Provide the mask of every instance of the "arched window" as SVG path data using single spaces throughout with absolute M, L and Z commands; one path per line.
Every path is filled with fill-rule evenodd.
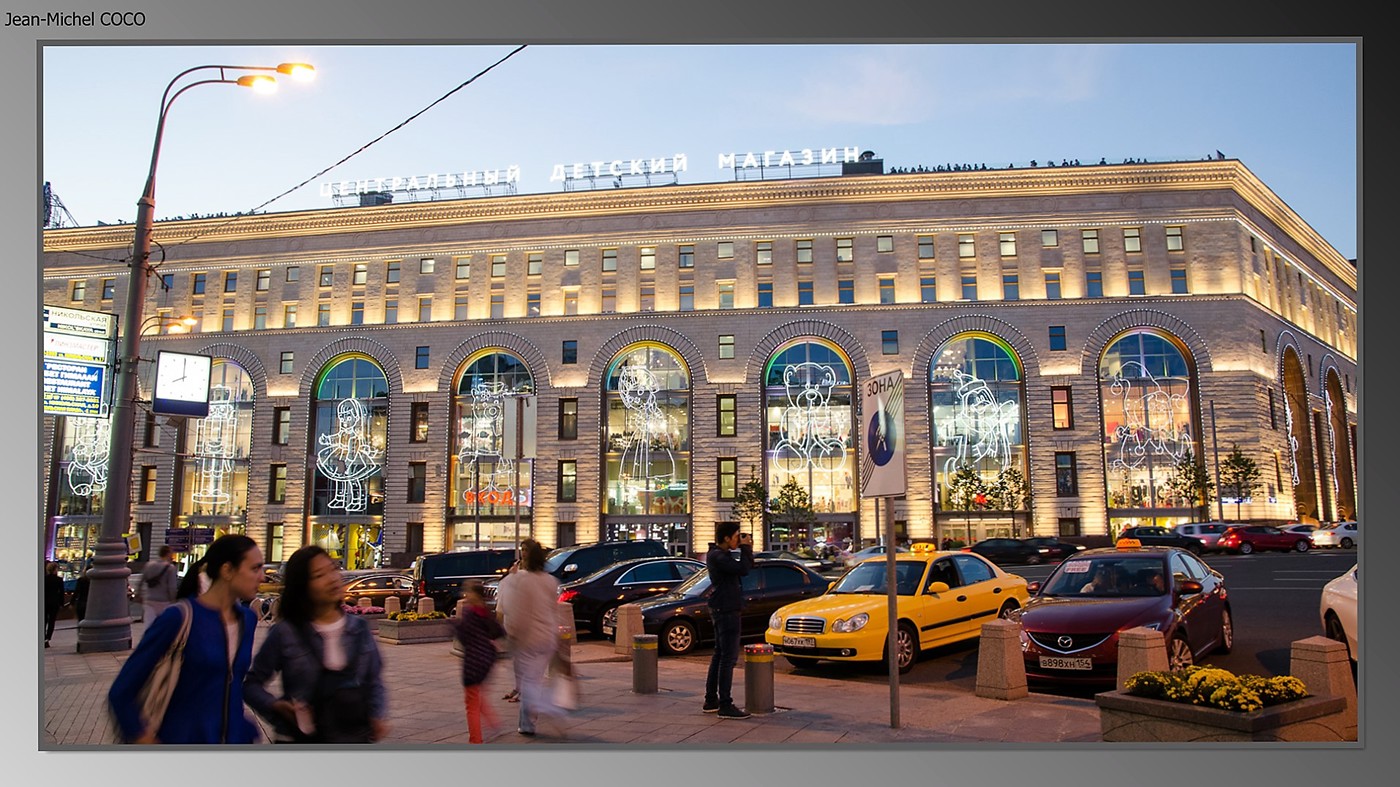
M 242 367 L 230 361 L 216 358 L 211 367 L 208 415 L 200 419 L 187 419 L 185 426 L 188 458 L 182 461 L 183 473 L 181 512 L 184 516 L 203 517 L 242 517 L 246 513 L 249 461 L 254 401 L 252 378 Z
M 345 568 L 375 567 L 382 563 L 383 465 L 387 433 L 389 384 L 383 370 L 368 357 L 352 354 L 332 360 L 316 383 L 311 448 L 315 456 L 311 511 L 313 542 L 327 549 Z
M 684 362 L 673 350 L 658 344 L 647 343 L 631 346 L 619 354 L 608 367 L 605 383 L 605 486 L 602 511 L 607 515 L 640 516 L 674 520 L 690 513 L 690 377 Z M 669 542 L 677 539 L 677 535 L 646 531 L 647 537 L 664 536 Z M 615 528 L 608 536 L 622 535 Z M 635 527 L 632 535 L 642 535 Z
M 506 518 L 513 524 L 518 500 L 521 517 L 529 517 L 531 512 L 531 463 L 514 461 L 514 446 L 504 445 L 505 425 L 516 396 L 534 393 L 534 381 L 522 360 L 497 350 L 485 350 L 468 359 L 459 375 L 453 400 L 453 444 L 450 505 L 455 522 L 453 540 L 458 543 L 486 541 L 512 542 L 514 529 L 501 527 Z M 478 530 L 478 524 L 484 517 L 487 523 Z

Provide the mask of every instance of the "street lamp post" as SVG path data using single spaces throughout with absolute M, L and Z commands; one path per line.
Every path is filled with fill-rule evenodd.
M 108 479 L 101 526 L 89 578 L 89 595 L 85 618 L 78 624 L 78 652 L 99 652 L 131 649 L 131 616 L 127 600 L 127 545 L 122 536 L 130 525 L 132 446 L 137 408 L 139 347 L 150 255 L 155 193 L 155 177 L 166 116 L 175 99 L 193 87 L 209 84 L 229 84 L 252 88 L 261 92 L 275 88 L 275 78 L 265 73 L 235 75 L 228 72 L 275 72 L 301 79 L 311 78 L 315 70 L 307 64 L 284 63 L 278 66 L 241 66 L 203 65 L 184 70 L 169 82 L 162 97 L 148 175 L 138 206 L 123 329 L 119 343 L 111 419 Z M 171 92 L 184 77 L 199 71 L 217 71 L 217 78 L 198 79 Z

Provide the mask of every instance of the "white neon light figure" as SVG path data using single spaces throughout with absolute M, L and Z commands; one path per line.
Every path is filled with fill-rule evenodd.
M 68 424 L 74 433 L 72 457 L 67 469 L 67 478 L 70 489 L 78 496 L 91 496 L 103 493 L 107 486 L 107 468 L 110 449 L 110 425 L 108 419 L 68 417 Z
M 1337 447 L 1334 423 L 1333 401 L 1331 398 L 1330 391 L 1324 388 L 1324 404 L 1327 414 L 1328 439 L 1330 448 L 1329 461 L 1333 491 L 1332 501 L 1340 501 L 1340 486 L 1337 474 Z
M 475 487 L 465 485 L 462 493 L 464 502 L 470 505 L 476 500 L 504 503 L 513 502 L 514 461 L 502 455 L 500 444 L 504 429 L 505 400 L 508 390 L 505 383 L 497 381 L 486 383 L 479 382 L 472 387 L 471 416 L 463 416 L 459 433 L 459 466 L 465 480 L 476 478 Z M 494 462 L 489 470 L 479 471 L 478 464 L 487 461 Z
M 987 459 L 1001 469 L 1011 465 L 1012 443 L 1019 417 L 1019 404 L 1014 401 L 1000 402 L 985 381 L 960 369 L 938 369 L 938 376 L 950 378 L 956 385 L 957 407 L 954 414 L 951 438 L 955 451 L 944 463 L 944 475 L 950 479 L 963 464 L 978 466 Z
M 1173 461 L 1181 460 L 1193 443 L 1189 422 L 1179 424 L 1176 415 L 1187 402 L 1186 381 L 1181 378 L 1161 378 L 1168 381 L 1182 384 L 1182 390 L 1173 394 L 1138 361 L 1124 362 L 1119 373 L 1113 377 L 1110 387 L 1111 394 L 1119 399 L 1117 406 L 1123 418 L 1115 430 L 1118 446 L 1118 457 L 1111 461 L 1111 467 L 1123 469 L 1140 467 L 1150 455 L 1172 457 Z M 1129 378 L 1122 373 L 1130 367 L 1136 367 L 1141 373 Z
M 1301 483 L 1297 458 L 1298 446 L 1299 442 L 1294 432 L 1294 421 L 1292 409 L 1289 403 L 1289 397 L 1284 395 L 1284 407 L 1286 430 L 1288 437 L 1288 442 L 1292 482 L 1295 487 Z
M 643 366 L 629 366 L 619 369 L 618 391 L 627 413 L 620 462 L 619 479 L 629 487 L 644 492 L 656 492 L 667 488 L 677 476 L 671 433 L 671 419 L 659 406 L 657 397 L 661 384 L 656 375 Z
M 226 487 L 226 480 L 232 471 L 237 448 L 237 418 L 231 389 L 223 384 L 210 387 L 209 415 L 196 423 L 194 452 L 196 465 L 195 489 L 191 497 L 194 502 L 217 505 L 229 502 L 232 498 Z
M 840 470 L 846 462 L 846 419 L 841 419 L 829 401 L 839 378 L 832 367 L 808 361 L 790 365 L 784 370 L 783 377 L 788 402 L 779 419 L 780 436 L 772 451 L 775 464 L 784 472 L 792 474 L 813 470 L 830 473 Z
M 369 421 L 368 410 L 362 402 L 356 399 L 344 399 L 337 404 L 338 431 L 318 436 L 318 443 L 324 447 L 317 454 L 317 468 L 333 482 L 333 495 L 327 505 L 351 513 L 367 510 L 367 497 L 364 481 L 378 472 L 383 452 L 373 447 L 369 437 Z

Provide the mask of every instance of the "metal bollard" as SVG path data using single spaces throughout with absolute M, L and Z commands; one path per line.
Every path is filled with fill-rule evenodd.
M 774 690 L 773 647 L 767 644 L 744 645 L 744 654 L 745 710 L 751 713 L 770 713 L 774 711 Z
M 658 635 L 638 634 L 633 636 L 633 692 L 639 694 L 649 694 L 658 692 L 657 668 L 658 664 Z

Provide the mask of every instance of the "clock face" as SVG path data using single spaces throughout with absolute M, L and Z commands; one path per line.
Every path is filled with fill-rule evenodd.
M 155 412 L 176 415 L 195 415 L 201 417 L 207 414 L 208 395 L 212 358 L 204 356 L 161 351 L 157 357 L 156 377 L 152 407 Z

